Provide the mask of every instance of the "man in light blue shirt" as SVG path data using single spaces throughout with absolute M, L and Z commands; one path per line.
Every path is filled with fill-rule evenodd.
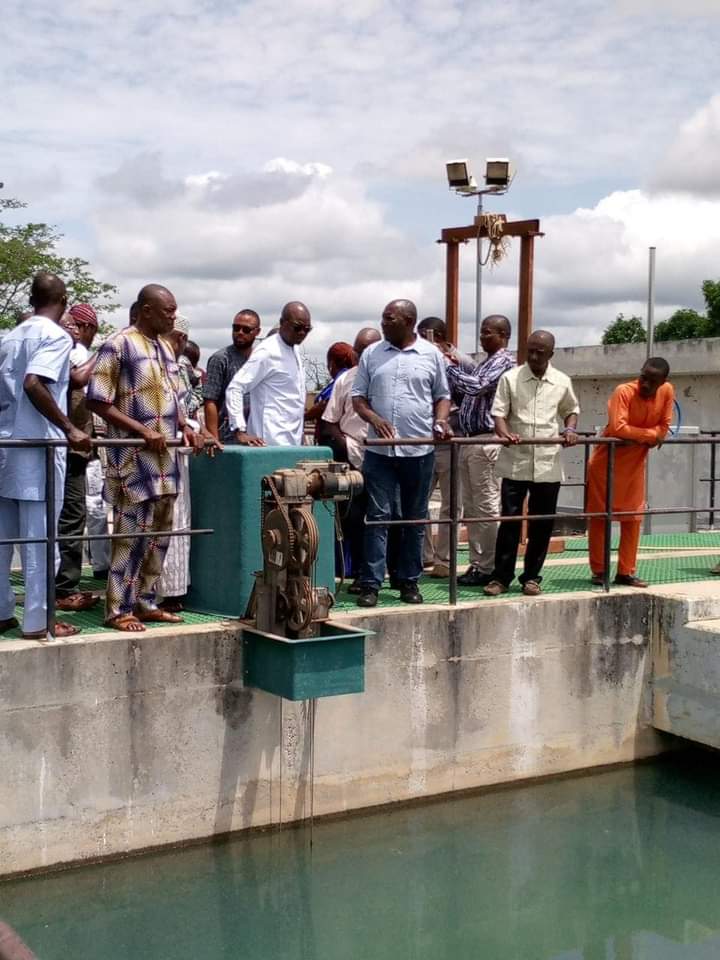
M 33 279 L 30 301 L 34 312 L 4 337 L 0 346 L 0 438 L 11 440 L 34 439 L 67 440 L 71 449 L 84 452 L 91 451 L 91 437 L 73 425 L 66 414 L 72 339 L 59 325 L 67 304 L 64 281 L 52 274 L 41 272 Z M 0 539 L 33 539 L 46 537 L 45 450 L 41 447 L 0 448 Z M 45 639 L 47 631 L 46 548 L 44 543 L 25 543 L 20 548 L 25 585 L 23 636 L 29 639 Z M 11 544 L 0 545 L 0 634 L 19 625 L 14 616 L 15 596 L 9 579 L 13 548 Z M 55 512 L 56 522 L 62 505 L 66 462 L 65 449 L 61 447 L 55 450 Z M 57 622 L 55 637 L 68 637 L 78 632 L 78 627 Z
M 415 334 L 416 306 L 408 300 L 394 300 L 386 306 L 381 317 L 384 340 L 368 348 L 361 357 L 352 392 L 354 410 L 369 426 L 369 438 L 422 437 L 448 438 L 452 433 L 447 422 L 450 408 L 450 396 L 442 357 L 435 347 Z M 395 505 L 399 499 L 401 520 L 424 519 L 427 515 L 434 460 L 433 445 L 368 447 L 363 465 L 368 503 L 366 517 L 367 521 L 388 521 L 393 518 Z M 356 601 L 360 607 L 375 607 L 385 571 L 388 527 L 367 525 L 365 532 L 364 560 L 360 576 L 361 593 Z M 422 570 L 423 525 L 402 527 L 397 576 L 402 601 L 410 603 L 423 603 L 417 584 Z

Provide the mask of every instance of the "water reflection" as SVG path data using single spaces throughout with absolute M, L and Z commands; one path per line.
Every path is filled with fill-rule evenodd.
M 243 840 L 0 886 L 0 916 L 14 925 L 43 960 L 72 957 L 103 960 L 191 960 L 349 960 L 490 958 L 496 960 L 703 960 L 720 955 L 720 896 L 715 879 L 720 850 L 720 792 L 711 754 L 703 754 L 702 765 L 684 760 L 519 788 L 349 821 L 316 825 L 312 851 L 306 830 L 264 834 Z

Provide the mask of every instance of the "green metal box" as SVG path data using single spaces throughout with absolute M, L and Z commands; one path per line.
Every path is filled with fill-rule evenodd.
M 322 624 L 319 637 L 291 639 L 259 631 L 249 627 L 243 627 L 243 664 L 244 684 L 294 701 L 364 692 L 364 660 L 366 631 L 344 625 L 327 622 Z
M 212 459 L 204 456 L 191 459 L 190 469 L 191 479 L 192 525 L 197 528 L 212 528 L 213 535 L 192 537 L 190 560 L 191 578 L 187 602 L 189 610 L 243 618 L 255 580 L 254 574 L 263 567 L 261 540 L 261 478 L 279 469 L 293 467 L 301 460 L 331 460 L 333 452 L 327 447 L 248 447 L 228 445 L 221 454 Z M 317 586 L 326 586 L 331 593 L 335 592 L 334 565 L 334 503 L 316 501 L 312 510 L 319 526 L 320 542 L 314 581 Z

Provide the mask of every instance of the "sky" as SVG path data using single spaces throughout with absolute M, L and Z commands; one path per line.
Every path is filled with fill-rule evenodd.
M 476 204 L 447 190 L 444 163 L 465 156 L 480 179 L 486 157 L 509 157 L 517 174 L 507 195 L 487 200 L 486 209 L 515 219 L 540 218 L 544 236 L 536 241 L 534 325 L 553 331 L 560 346 L 596 343 L 618 313 L 646 315 L 648 245 L 657 246 L 656 320 L 664 319 L 680 306 L 702 308 L 701 281 L 720 274 L 720 0 L 177 0 L 170 6 L 159 0 L 80 0 L 60 6 L 47 0 L 4 0 L 0 65 L 0 177 L 4 195 L 26 200 L 25 219 L 55 223 L 63 233 L 62 252 L 87 258 L 96 277 L 117 284 L 123 309 L 112 318 L 119 325 L 143 283 L 160 282 L 172 290 L 206 356 L 229 342 L 231 318 L 243 306 L 256 309 L 269 330 L 285 301 L 299 299 L 309 305 L 314 325 L 305 350 L 319 356 L 336 340 L 352 340 L 358 327 L 378 324 L 384 304 L 398 296 L 415 300 L 420 316 L 444 313 L 444 249 L 435 242 L 443 227 L 471 224 Z M 518 242 L 499 266 L 483 271 L 483 311 L 517 316 Z M 468 244 L 462 253 L 461 348 L 474 346 L 475 250 Z

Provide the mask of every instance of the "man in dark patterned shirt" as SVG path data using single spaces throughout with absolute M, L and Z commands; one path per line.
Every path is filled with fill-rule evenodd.
M 482 323 L 480 339 L 487 358 L 470 373 L 461 369 L 451 356 L 447 373 L 449 385 L 454 395 L 460 395 L 459 423 L 462 435 L 490 439 L 496 434 L 491 410 L 498 383 L 502 375 L 516 364 L 507 347 L 511 333 L 510 322 L 505 316 L 493 315 L 485 318 Z M 499 450 L 499 445 L 463 445 L 460 457 L 460 478 L 464 516 L 477 517 L 498 515 L 500 506 L 500 481 L 495 474 L 495 465 Z M 471 567 L 457 580 L 462 586 L 481 586 L 489 584 L 493 570 L 497 522 L 467 523 Z
M 235 444 L 235 433 L 229 426 L 225 400 L 227 387 L 238 371 L 250 357 L 255 341 L 260 331 L 260 318 L 254 310 L 246 308 L 237 313 L 232 322 L 232 344 L 218 351 L 210 357 L 207 368 L 206 381 L 203 387 L 204 408 L 206 428 L 215 438 L 226 444 Z
M 166 445 L 181 429 L 186 444 L 201 449 L 204 441 L 187 426 L 178 402 L 178 368 L 174 353 L 163 336 L 173 329 L 177 308 L 173 294 L 163 286 L 151 284 L 139 291 L 137 323 L 108 339 L 101 348 L 87 394 L 87 408 L 108 422 L 108 438 L 142 438 L 146 443 L 140 447 L 109 447 L 104 497 L 114 508 L 114 533 L 128 536 L 112 541 L 112 553 L 106 593 L 106 624 L 120 630 L 135 632 L 144 630 L 143 621 L 180 622 L 181 618 L 157 607 L 156 585 L 161 573 L 169 539 L 161 534 L 172 529 L 173 507 L 177 492 L 177 468 L 174 451 Z M 157 538 L 137 539 L 131 535 L 137 531 L 158 533 Z

